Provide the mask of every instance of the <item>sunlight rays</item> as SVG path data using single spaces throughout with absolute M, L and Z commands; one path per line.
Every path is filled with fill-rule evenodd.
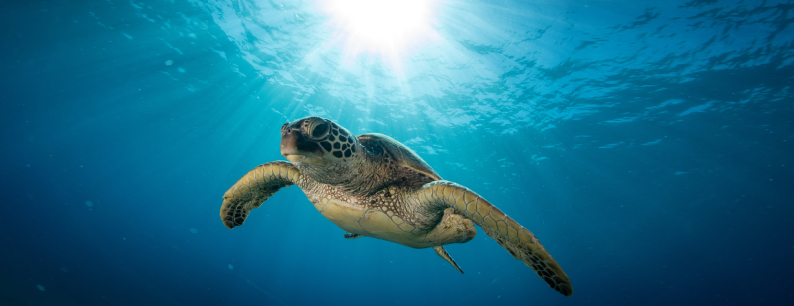
M 405 57 L 427 44 L 441 39 L 433 26 L 435 19 L 435 10 L 439 1 L 433 0 L 374 1 L 362 0 L 327 0 L 317 2 L 318 9 L 328 16 L 327 26 L 334 32 L 330 40 L 331 45 L 339 46 L 342 51 L 343 63 L 350 64 L 358 59 L 362 55 L 366 55 L 370 59 L 379 58 L 381 62 L 398 73 L 402 70 Z

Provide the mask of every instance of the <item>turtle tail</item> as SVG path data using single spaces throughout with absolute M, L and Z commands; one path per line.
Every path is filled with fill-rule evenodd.
M 486 200 L 471 190 L 455 183 L 441 180 L 432 182 L 425 185 L 420 189 L 418 194 L 419 200 L 427 203 L 453 208 L 472 220 L 484 230 L 487 235 L 494 239 L 515 258 L 523 262 L 534 270 L 540 278 L 547 282 L 550 287 L 566 296 L 571 296 L 573 291 L 570 279 L 552 256 L 547 251 L 532 233 Z

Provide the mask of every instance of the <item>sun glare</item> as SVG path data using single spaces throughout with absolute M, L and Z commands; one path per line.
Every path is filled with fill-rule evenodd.
M 323 8 L 330 16 L 330 23 L 335 30 L 334 40 L 343 44 L 347 56 L 355 56 L 362 53 L 375 54 L 388 57 L 392 60 L 406 55 L 409 50 L 436 38 L 436 33 L 432 26 L 433 0 L 329 0 L 324 2 Z

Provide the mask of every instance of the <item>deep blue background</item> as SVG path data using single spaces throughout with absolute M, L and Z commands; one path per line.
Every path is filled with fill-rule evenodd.
M 538 305 L 542 304 L 701 305 L 788 304 L 792 302 L 794 183 L 793 3 L 789 1 L 714 1 L 667 2 L 608 1 L 511 3 L 443 2 L 437 29 L 445 41 L 408 59 L 407 94 L 393 86 L 396 78 L 388 68 L 377 64 L 337 69 L 334 50 L 322 55 L 332 73 L 306 61 L 324 34 L 321 14 L 308 10 L 306 3 L 176 1 L 6 1 L 0 5 L 3 61 L 0 76 L 0 197 L 0 305 L 351 305 Z M 480 231 L 473 242 L 446 247 L 467 274 L 461 275 L 430 250 L 417 250 L 375 239 L 343 240 L 343 232 L 316 212 L 297 187 L 284 189 L 252 214 L 245 226 L 228 231 L 217 218 L 223 192 L 254 165 L 280 159 L 277 132 L 283 122 L 308 115 L 326 116 L 357 133 L 382 132 L 410 145 L 445 178 L 476 190 L 536 234 L 569 275 L 575 288 L 573 298 L 559 295 Z M 434 63 L 450 61 L 450 66 L 440 70 Z M 262 28 L 274 39 L 265 42 Z

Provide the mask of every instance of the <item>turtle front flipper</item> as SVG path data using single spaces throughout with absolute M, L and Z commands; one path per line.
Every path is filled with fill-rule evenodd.
M 302 174 L 299 171 L 295 166 L 288 162 L 282 161 L 277 161 L 260 165 L 250 171 L 240 179 L 229 189 L 224 193 L 222 206 L 220 212 L 220 216 L 225 226 L 230 229 L 243 224 L 250 211 L 258 207 L 271 196 L 281 188 L 295 184 Z
M 514 257 L 522 261 L 529 266 L 552 288 L 566 296 L 571 296 L 573 292 L 571 282 L 566 274 L 559 265 L 545 249 L 533 234 L 493 205 L 469 189 L 457 184 L 447 181 L 440 180 L 429 183 L 420 188 L 415 195 L 418 201 L 432 206 L 437 204 L 440 209 L 453 208 L 464 215 L 482 228 L 488 236 L 494 239 Z

